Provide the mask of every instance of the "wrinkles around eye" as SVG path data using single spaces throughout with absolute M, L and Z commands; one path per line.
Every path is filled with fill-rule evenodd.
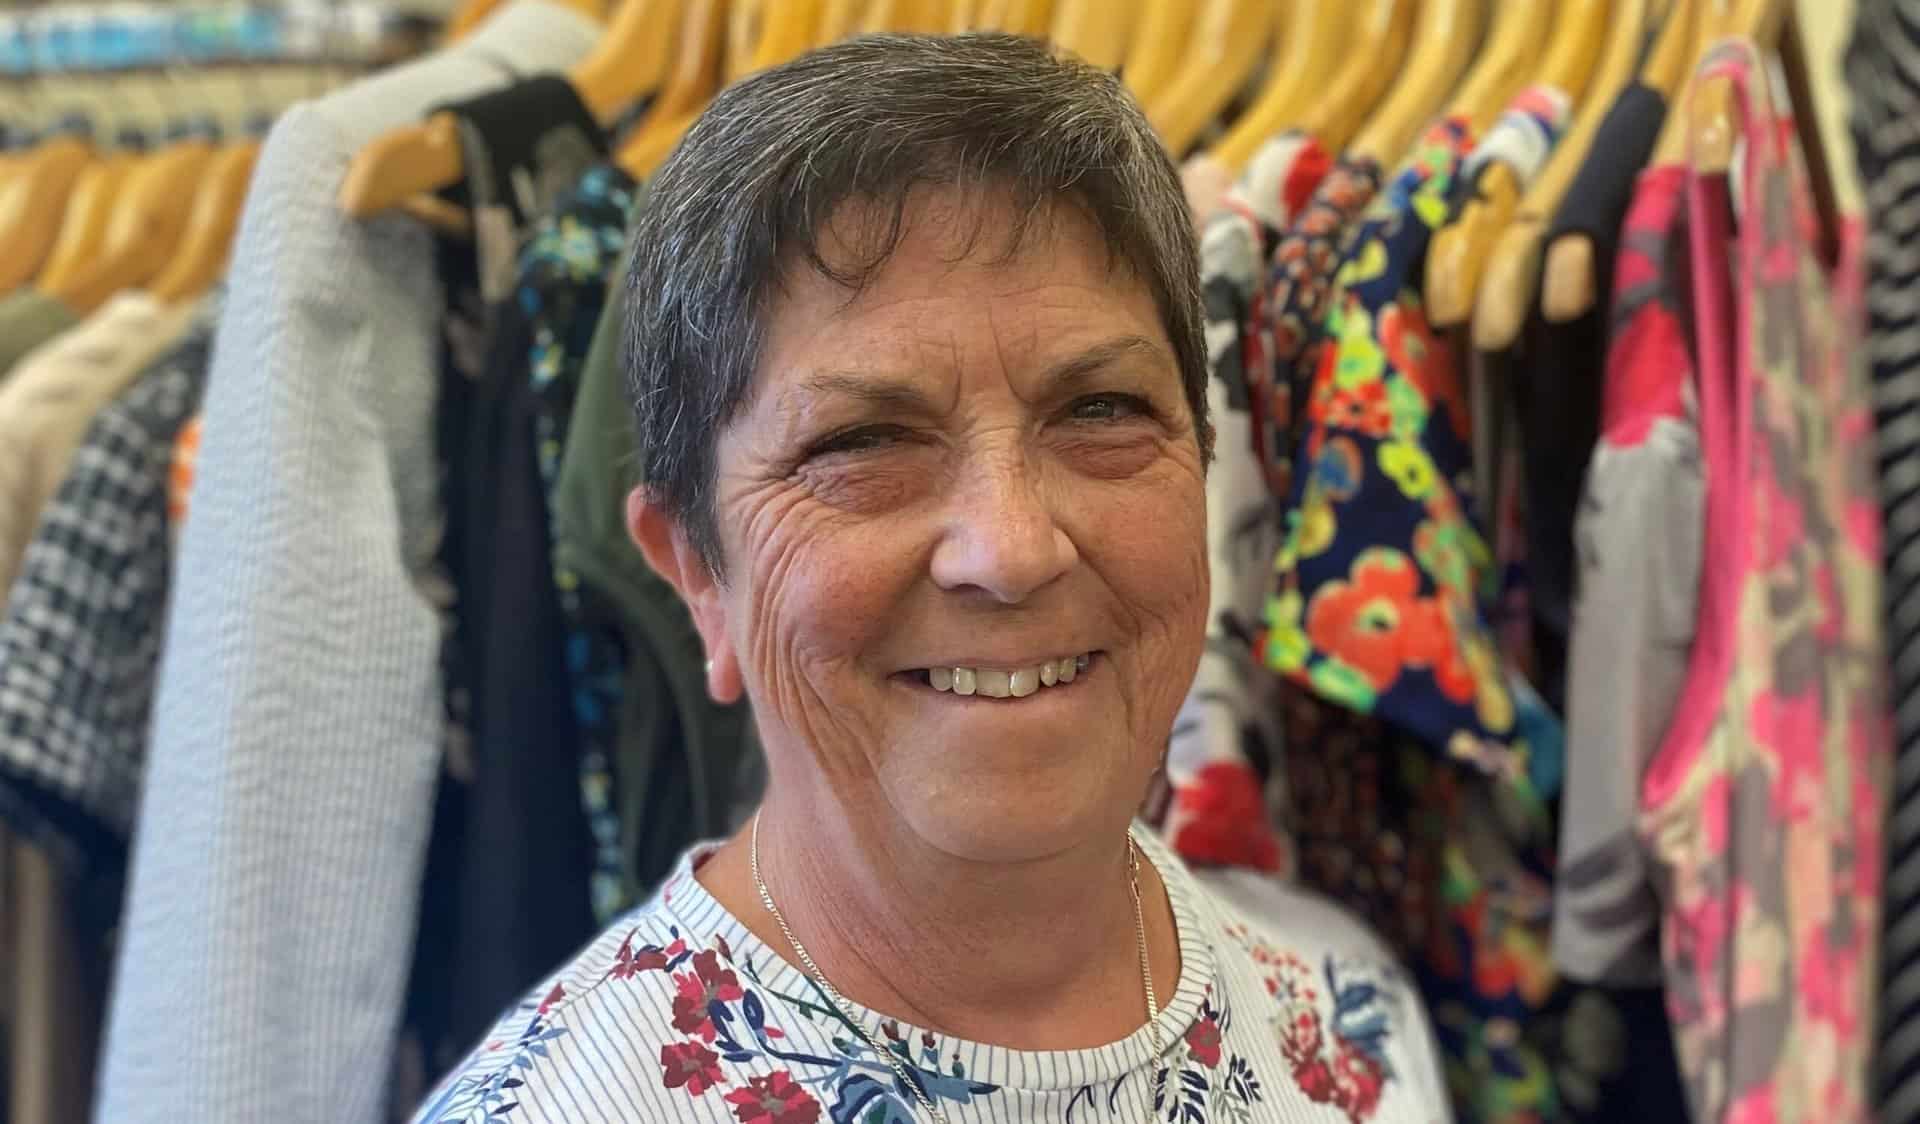
M 845 511 L 870 514 L 891 511 L 919 501 L 952 485 L 960 452 L 942 442 L 918 441 L 905 434 L 861 434 L 854 440 L 806 456 L 792 471 L 791 478 L 817 501 Z M 1038 438 L 1036 467 L 1058 479 L 1120 480 L 1143 473 L 1168 454 L 1168 435 L 1148 417 L 1135 415 L 1103 420 L 1080 420 L 1050 428 Z
M 821 453 L 809 457 L 795 469 L 794 478 L 818 501 L 843 510 L 872 513 L 896 509 L 917 499 L 939 480 L 937 451 L 926 446 L 890 440 L 866 449 Z

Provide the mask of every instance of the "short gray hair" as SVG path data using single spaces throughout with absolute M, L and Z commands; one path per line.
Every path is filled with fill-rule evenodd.
M 638 433 L 640 471 L 654 501 L 677 519 L 713 574 L 722 576 L 714 493 L 717 437 L 747 401 L 763 342 L 765 314 L 784 270 L 802 262 L 855 292 L 878 273 L 901 241 L 909 193 L 917 186 L 989 187 L 1011 193 L 1018 225 L 1006 234 L 1010 253 L 1024 236 L 1030 217 L 1060 203 L 1079 206 L 1104 238 L 1109 256 L 1148 284 L 1175 352 L 1203 457 L 1211 456 L 1212 434 L 1206 406 L 1206 358 L 1196 238 L 1177 172 L 1136 103 L 1114 77 L 1082 63 L 1055 57 L 1039 42 L 997 33 L 957 36 L 866 36 L 821 49 L 732 85 L 696 121 L 652 182 L 634 228 L 628 274 L 627 368 Z M 880 207 L 880 244 L 856 268 L 826 262 L 819 243 L 840 207 L 855 201 Z

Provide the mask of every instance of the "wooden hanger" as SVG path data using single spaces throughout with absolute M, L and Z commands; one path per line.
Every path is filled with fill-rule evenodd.
M 664 87 L 648 113 L 648 122 L 676 120 L 704 106 L 719 89 L 730 9 L 727 0 L 687 0 L 677 51 L 673 55 L 674 62 Z
M 860 29 L 865 33 L 890 32 L 936 34 L 946 31 L 949 20 L 949 0 L 871 0 Z
M 452 44 L 464 38 L 483 23 L 498 7 L 503 0 L 462 0 L 442 28 L 442 38 L 445 43 Z
M 94 158 L 90 144 L 68 135 L 48 139 L 20 158 L 0 193 L 0 291 L 12 290 L 34 276 L 52 248 L 75 183 Z
M 1834 175 L 1836 166 L 1852 167 L 1851 152 L 1835 156 L 1834 141 L 1822 135 L 1824 123 L 1813 87 L 1812 64 L 1808 58 L 1803 35 L 1790 0 L 1737 0 L 1717 37 L 1747 40 L 1763 48 L 1777 48 L 1782 61 L 1811 196 L 1819 226 L 1819 251 L 1825 261 L 1835 261 L 1839 251 L 1838 187 Z M 1731 172 L 1740 135 L 1742 111 L 1733 79 L 1721 73 L 1697 74 L 1687 100 L 1688 162 L 1698 174 L 1725 175 Z M 1805 142 L 1811 131 L 1812 143 Z
M 811 48 L 824 12 L 826 0 L 733 0 L 727 26 L 726 73 L 729 84 L 756 72 L 779 64 L 797 56 Z
M 91 312 L 119 292 L 140 287 L 160 272 L 174 255 L 188 223 L 190 204 L 215 151 L 209 142 L 196 139 L 175 144 L 143 160 L 116 201 L 101 254 L 70 278 L 40 288 L 82 314 Z
M 406 204 L 424 216 L 458 212 L 457 208 L 427 204 L 423 199 L 460 182 L 466 176 L 457 119 L 451 112 L 438 112 L 422 122 L 395 127 L 380 134 L 354 155 L 336 196 L 343 213 L 366 219 Z M 631 18 L 618 39 L 608 42 L 613 29 L 601 38 L 580 69 L 592 66 L 583 86 L 574 71 L 567 76 L 598 120 L 610 121 L 633 99 L 620 96 L 634 81 L 622 69 L 629 64 L 618 52 L 644 40 L 649 28 L 664 19 L 666 5 L 640 0 L 627 0 Z M 601 0 L 562 0 L 568 6 L 597 19 Z M 656 53 L 649 46 L 642 53 Z
M 817 47 L 824 47 L 858 33 L 867 6 L 864 0 L 825 0 L 812 44 Z
M 695 110 L 672 122 L 663 122 L 644 133 L 635 136 L 621 151 L 617 159 L 618 165 L 636 180 L 645 180 L 661 167 L 698 117 L 700 111 Z
M 1050 39 L 1056 46 L 1073 54 L 1089 64 L 1108 71 L 1119 70 L 1125 58 L 1133 32 L 1139 23 L 1142 0 L 1057 0 Z
M 746 73 L 752 73 L 780 65 L 810 50 L 823 13 L 825 0 L 763 0 L 764 4 L 760 16 L 759 31 Z
M 974 21 L 976 26 L 1018 35 L 1040 37 L 1047 35 L 1052 19 L 1053 0 L 978 0 Z
M 1124 82 L 1142 107 L 1151 104 L 1173 81 L 1198 18 L 1200 0 L 1148 0 L 1143 5 L 1122 71 Z
M 1671 0 L 1664 22 L 1639 74 L 1638 82 L 1670 100 L 1678 94 L 1688 77 L 1688 68 L 1701 52 L 1702 25 L 1707 13 L 1707 0 Z
M 1504 351 L 1516 341 L 1538 295 L 1546 229 L 1590 152 L 1593 139 L 1615 99 L 1636 73 L 1645 42 L 1648 0 L 1615 0 L 1597 72 L 1583 93 L 1581 108 L 1544 169 L 1522 198 L 1517 214 L 1494 246 L 1473 311 L 1473 342 L 1482 351 Z
M 1508 102 L 1540 64 L 1542 50 L 1549 42 L 1549 33 L 1555 26 L 1555 4 L 1536 0 L 1493 0 L 1488 34 L 1475 61 L 1450 98 L 1446 115 L 1471 120 L 1476 134 L 1482 132 L 1496 120 Z
M 1731 169 L 1740 131 L 1740 114 L 1733 80 L 1725 75 L 1703 75 L 1696 82 L 1687 100 L 1685 116 L 1690 137 L 1690 162 L 1697 172 L 1705 174 L 1725 174 Z M 1740 37 L 1764 46 L 1777 45 L 1786 16 L 1787 0 L 1738 0 L 1716 38 Z
M 1599 303 L 1596 248 L 1591 237 L 1581 233 L 1568 233 L 1555 240 L 1547 249 L 1542 287 L 1542 313 L 1549 323 L 1569 323 L 1584 316 Z M 1705 6 L 1703 0 L 1674 0 L 1638 78 L 1641 84 L 1661 94 L 1673 105 L 1686 79 L 1688 67 L 1698 55 Z
M 259 142 L 249 140 L 226 147 L 213 157 L 194 199 L 192 209 L 175 255 L 147 287 L 150 294 L 163 303 L 170 304 L 202 295 L 224 273 L 232 243 L 239 224 L 251 177 L 261 146 Z
M 1291 17 L 1275 28 L 1278 47 L 1268 64 L 1269 74 L 1257 98 L 1209 152 L 1236 173 L 1245 168 L 1268 141 L 1287 128 L 1298 123 L 1309 107 L 1323 98 L 1342 58 L 1353 49 L 1359 10 L 1340 0 L 1308 0 L 1292 5 Z M 1281 5 L 1280 13 L 1285 16 L 1288 5 Z M 1378 60 L 1368 60 L 1370 65 L 1378 66 Z
M 1824 120 L 1814 87 L 1814 65 L 1808 57 L 1804 35 L 1789 0 L 1739 0 L 1723 33 L 1764 47 L 1779 49 L 1811 196 L 1819 224 L 1820 254 L 1829 263 L 1837 259 L 1840 241 L 1838 168 L 1852 168 L 1852 153 L 1837 151 L 1835 139 L 1824 136 Z M 1700 75 L 1689 98 L 1690 163 L 1697 173 L 1723 175 L 1731 172 L 1740 132 L 1741 111 L 1732 77 L 1721 74 Z M 1827 66 L 1831 81 L 1838 82 L 1829 59 Z M 1857 192 L 1852 204 L 1857 209 L 1861 199 Z
M 732 0 L 728 19 L 725 67 L 726 84 L 730 85 L 752 71 L 755 52 L 767 24 L 768 13 L 779 0 Z
M 1700 0 L 1694 39 L 1677 91 L 1669 100 L 1668 113 L 1655 145 L 1652 166 L 1676 166 L 1686 163 L 1689 134 L 1687 104 L 1699 79 L 1698 72 L 1711 48 L 1734 23 L 1738 0 Z
M 1476 51 L 1487 0 L 1422 0 L 1409 54 L 1389 93 L 1350 147 L 1351 152 L 1388 168 L 1398 161 L 1440 107 Z
M 567 72 L 568 81 L 597 121 L 610 125 L 631 105 L 659 89 L 667 76 L 670 64 L 669 52 L 681 24 L 683 0 L 623 0 L 589 54 Z
M 1599 108 L 1602 116 L 1610 105 L 1594 107 L 1597 100 L 1589 97 L 1594 75 L 1600 70 L 1603 51 L 1612 36 L 1627 36 L 1643 44 L 1647 25 L 1647 5 L 1641 4 L 1636 12 L 1618 11 L 1612 0 L 1561 0 L 1556 9 L 1554 31 L 1545 56 L 1531 83 L 1551 86 L 1567 94 L 1575 111 L 1584 110 L 1589 118 L 1594 117 L 1591 107 Z M 1637 49 L 1626 72 L 1629 81 L 1640 63 Z M 1623 22 L 1610 27 L 1617 15 Z
M 112 153 L 95 161 L 84 170 L 74 185 L 53 246 L 39 272 L 36 286 L 42 289 L 71 277 L 100 256 L 117 198 L 141 160 L 134 153 Z
M 1170 86 L 1146 107 L 1148 116 L 1170 152 L 1184 155 L 1205 128 L 1237 93 L 1260 60 L 1276 30 L 1302 0 L 1210 0 Z
M 397 207 L 417 196 L 428 195 L 459 182 L 465 174 L 457 118 L 450 112 L 439 112 L 422 122 L 388 130 L 357 152 L 342 181 L 336 200 L 344 213 L 365 219 Z
M 688 0 L 675 67 L 646 119 L 616 154 L 616 163 L 635 179 L 644 180 L 658 167 L 720 86 L 727 37 L 729 8 L 726 0 Z
M 1301 117 L 1300 130 L 1319 140 L 1328 151 L 1342 152 L 1382 98 L 1399 70 L 1411 40 L 1416 16 L 1416 0 L 1372 0 L 1356 20 L 1355 33 L 1340 72 Z
M 1437 327 L 1450 327 L 1465 323 L 1473 316 L 1480 282 L 1501 235 L 1520 208 L 1523 186 L 1516 171 L 1504 162 L 1494 162 L 1481 175 L 1474 198 L 1463 207 L 1460 215 L 1436 235 L 1428 257 L 1425 289 L 1430 318 Z M 1578 104 L 1597 65 L 1611 6 L 1609 0 L 1562 0 L 1554 17 L 1554 28 L 1543 59 L 1531 76 L 1523 68 L 1520 81 L 1498 95 L 1501 107 L 1527 80 L 1559 89 Z M 1501 109 L 1484 118 L 1485 106 L 1465 106 L 1457 111 L 1474 114 L 1478 129 L 1493 124 Z

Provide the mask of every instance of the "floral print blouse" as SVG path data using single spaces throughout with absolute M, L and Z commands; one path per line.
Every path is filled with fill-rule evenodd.
M 1106 1047 L 1033 1053 L 950 1039 L 856 1007 L 854 1014 L 909 1067 L 915 1081 L 954 1124 L 1031 1124 L 1164 1121 L 1168 1124 L 1361 1124 L 1449 1120 L 1424 1016 L 1408 982 L 1366 930 L 1327 903 L 1259 879 L 1227 877 L 1205 886 L 1144 831 L 1140 845 L 1163 876 L 1180 932 L 1181 979 L 1157 1019 L 1165 1052 L 1154 1058 L 1148 1027 Z M 517 1004 L 415 1116 L 418 1124 L 495 1121 L 678 1121 L 717 1124 L 907 1124 L 924 1121 L 917 1100 L 803 972 L 773 952 L 707 893 L 692 873 L 710 848 L 695 848 L 652 902 L 618 921 L 577 958 Z

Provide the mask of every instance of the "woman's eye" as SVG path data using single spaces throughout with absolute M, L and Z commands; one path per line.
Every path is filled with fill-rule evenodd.
M 813 446 L 808 453 L 809 458 L 837 454 L 868 452 L 889 446 L 900 439 L 901 433 L 897 427 L 887 426 L 867 426 L 846 431 L 829 437 Z
M 1070 408 L 1070 416 L 1077 421 L 1099 422 L 1114 421 L 1152 413 L 1151 408 L 1144 400 L 1132 395 L 1109 393 L 1086 396 L 1076 401 Z

